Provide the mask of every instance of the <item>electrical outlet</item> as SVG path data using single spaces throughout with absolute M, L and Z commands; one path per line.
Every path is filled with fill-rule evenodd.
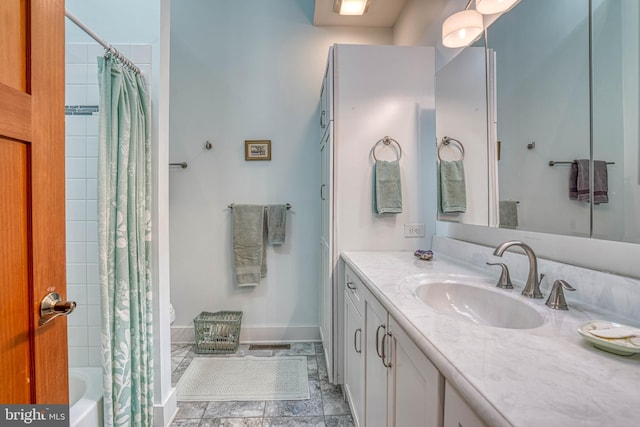
M 405 224 L 404 227 L 404 237 L 424 237 L 425 235 L 425 227 L 423 223 L 415 223 L 411 224 Z

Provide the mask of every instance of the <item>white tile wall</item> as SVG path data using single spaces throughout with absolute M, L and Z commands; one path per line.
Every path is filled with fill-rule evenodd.
M 100 289 L 98 284 L 97 223 L 97 191 L 99 118 L 96 112 L 91 116 L 65 116 L 66 129 L 67 255 L 67 295 L 78 304 L 76 311 L 68 319 L 69 366 L 73 367 L 92 366 L 101 367 L 100 328 L 101 320 Z M 104 49 L 96 44 L 66 44 L 66 105 L 99 105 L 97 57 L 104 55 Z M 147 82 L 151 80 L 151 45 L 115 45 L 117 49 L 131 60 L 142 70 Z

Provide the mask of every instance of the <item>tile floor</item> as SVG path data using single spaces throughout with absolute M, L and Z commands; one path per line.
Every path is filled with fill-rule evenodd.
M 321 343 L 308 342 L 291 344 L 291 350 L 249 350 L 249 344 L 241 344 L 234 356 L 248 355 L 266 357 L 281 355 L 306 355 L 307 359 L 310 393 L 310 399 L 306 400 L 282 401 L 278 400 L 266 401 L 224 401 L 196 402 L 179 401 L 177 414 L 171 426 L 206 427 L 220 426 L 229 427 L 288 427 L 292 426 L 299 427 L 349 427 L 354 425 L 348 404 L 344 399 L 341 388 L 329 383 Z M 196 357 L 225 357 L 228 355 L 200 355 L 195 353 L 194 345 L 189 344 L 172 344 L 172 383 L 174 387 L 191 362 Z

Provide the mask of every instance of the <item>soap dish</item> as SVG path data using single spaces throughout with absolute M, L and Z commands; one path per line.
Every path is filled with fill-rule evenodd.
M 430 250 L 417 250 L 414 252 L 414 256 L 422 260 L 429 261 L 431 261 L 433 257 L 433 252 Z
M 596 320 L 587 322 L 579 326 L 577 332 L 596 347 L 602 350 L 613 353 L 618 355 L 629 356 L 640 352 L 640 329 L 612 322 L 600 320 Z

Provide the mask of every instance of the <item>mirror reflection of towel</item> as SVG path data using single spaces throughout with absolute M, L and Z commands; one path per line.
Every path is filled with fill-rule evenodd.
M 517 205 L 517 201 L 504 200 L 499 202 L 500 224 L 500 228 L 516 229 L 518 225 Z
M 450 161 L 441 160 L 439 166 L 441 209 L 441 213 L 462 213 L 466 212 L 466 187 L 463 160 Z
M 580 159 L 574 161 L 571 165 L 569 177 L 569 199 L 587 202 L 590 202 L 590 182 L 589 169 L 590 159 Z M 608 175 L 607 166 L 606 161 L 594 160 L 594 204 L 608 203 Z

